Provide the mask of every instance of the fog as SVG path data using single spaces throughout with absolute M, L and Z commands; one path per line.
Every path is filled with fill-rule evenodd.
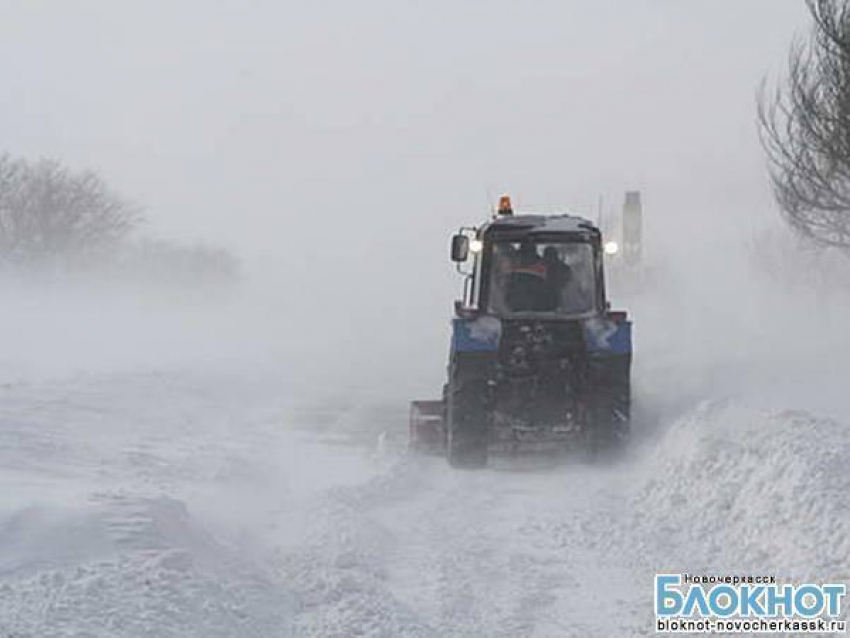
M 446 258 L 446 239 L 453 228 L 485 219 L 497 194 L 510 191 L 523 207 L 566 208 L 594 217 L 600 196 L 607 206 L 619 206 L 624 189 L 641 188 L 646 199 L 648 249 L 654 257 L 670 257 L 669 246 L 687 245 L 687 255 L 728 249 L 759 227 L 776 222 L 755 127 L 755 91 L 764 74 L 780 72 L 789 41 L 805 25 L 801 3 L 772 1 L 745 3 L 583 2 L 428 4 L 371 3 L 368 7 L 334 3 L 153 2 L 131 8 L 106 1 L 3 3 L 0 64 L 8 83 L 0 109 L 5 150 L 17 155 L 54 157 L 72 166 L 97 169 L 120 192 L 145 207 L 150 231 L 161 236 L 207 240 L 235 250 L 261 292 L 258 309 L 274 328 L 267 337 L 316 345 L 315 356 L 344 360 L 387 381 L 403 370 L 423 386 L 437 382 L 445 352 L 446 318 L 460 284 Z M 671 268 L 694 268 L 691 262 L 668 262 Z
M 850 260 L 834 251 L 814 252 L 790 235 L 773 201 L 756 123 L 756 93 L 763 78 L 781 76 L 790 42 L 808 28 L 805 5 L 797 0 L 691 0 L 373 3 L 240 1 L 61 2 L 0 0 L 0 151 L 95 170 L 118 192 L 145 209 L 144 235 L 223 246 L 242 262 L 239 283 L 225 291 L 158 284 L 98 272 L 0 275 L 0 443 L 0 473 L 25 487 L 0 501 L 0 541 L 13 549 L 0 572 L 15 588 L 0 629 L 40 632 L 36 600 L 58 594 L 37 577 L 44 565 L 68 578 L 61 595 L 83 620 L 66 631 L 99 634 L 99 606 L 106 598 L 126 619 L 141 583 L 174 577 L 183 598 L 161 608 L 187 610 L 174 635 L 268 635 L 292 597 L 308 601 L 296 616 L 294 635 L 573 635 L 557 623 L 567 616 L 576 635 L 632 635 L 645 630 L 651 574 L 661 569 L 761 570 L 844 578 L 848 554 L 821 549 L 850 534 L 840 498 L 825 499 L 827 479 L 806 473 L 819 459 L 818 436 L 837 456 L 848 412 Z M 451 232 L 486 220 L 500 193 L 510 193 L 520 210 L 567 210 L 595 219 L 599 208 L 618 210 L 628 189 L 644 195 L 645 270 L 639 282 L 612 277 L 609 296 L 634 319 L 635 449 L 620 468 L 569 466 L 535 472 L 449 473 L 441 461 L 410 461 L 405 450 L 407 400 L 439 396 L 445 373 L 452 303 L 463 285 L 447 255 Z M 102 596 L 63 571 L 107 552 L 96 540 L 56 555 L 66 530 L 104 523 L 118 548 L 185 548 L 196 563 L 178 568 L 131 557 L 104 575 Z M 735 519 L 738 528 L 688 537 L 687 517 L 724 518 L 736 489 L 763 498 Z M 809 499 L 827 504 L 808 530 L 766 508 L 778 495 L 794 505 Z M 604 574 L 620 582 L 632 615 L 618 626 L 597 601 Z M 665 508 L 668 495 L 687 501 L 669 529 L 642 518 L 643 508 Z M 776 455 L 751 470 L 758 436 L 773 437 Z M 559 612 L 535 621 L 528 587 Z M 788 458 L 796 418 L 813 434 Z M 757 532 L 772 523 L 790 530 L 775 545 Z M 210 621 L 192 600 L 224 600 Z M 128 636 L 152 631 L 145 621 L 125 629 Z M 564 583 L 572 577 L 594 580 L 582 590 Z M 705 477 L 702 467 L 735 470 Z M 653 472 L 668 481 L 655 492 Z M 466 539 L 479 553 L 464 556 Z

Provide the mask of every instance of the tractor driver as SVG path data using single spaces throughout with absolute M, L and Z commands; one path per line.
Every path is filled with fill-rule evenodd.
M 537 247 L 533 242 L 527 240 L 520 243 L 516 260 L 508 274 L 506 298 L 508 307 L 514 312 L 547 312 L 555 310 L 557 306 L 558 298 L 552 294 L 553 290 L 549 280 L 547 266 L 538 254 Z
M 571 282 L 573 277 L 572 269 L 564 262 L 559 254 L 558 249 L 553 245 L 547 245 L 543 252 L 543 262 L 546 268 L 547 276 L 547 282 L 550 288 L 550 293 L 554 301 L 554 306 L 553 310 L 560 308 L 567 289 Z

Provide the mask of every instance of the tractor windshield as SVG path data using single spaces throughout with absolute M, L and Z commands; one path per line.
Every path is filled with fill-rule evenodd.
M 517 313 L 549 313 L 568 316 L 585 314 L 595 310 L 596 284 L 593 250 L 591 244 L 578 242 L 541 242 L 526 240 L 522 241 L 495 241 L 492 246 L 492 257 L 489 287 L 489 312 L 499 315 L 507 315 Z

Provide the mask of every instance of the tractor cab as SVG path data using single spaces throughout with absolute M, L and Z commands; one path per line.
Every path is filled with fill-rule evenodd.
M 465 228 L 453 237 L 451 256 L 466 277 L 463 298 L 456 306 L 457 315 L 467 318 L 484 315 L 505 319 L 539 318 L 552 320 L 589 318 L 605 312 L 605 290 L 603 272 L 603 251 L 600 232 L 589 221 L 569 215 L 548 216 L 503 214 L 477 229 Z

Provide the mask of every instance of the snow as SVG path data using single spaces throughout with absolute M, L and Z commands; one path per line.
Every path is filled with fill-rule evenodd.
M 403 406 L 288 399 L 271 392 L 275 384 L 209 373 L 92 374 L 4 387 L 0 415 L 0 479 L 6 487 L 0 499 L 0 635 L 253 636 L 584 636 L 645 635 L 652 627 L 650 586 L 655 571 L 676 569 L 692 573 L 772 573 L 789 578 L 842 579 L 850 572 L 850 474 L 845 470 L 850 451 L 842 423 L 800 411 L 768 411 L 731 399 L 700 402 L 655 437 L 646 437 L 620 462 L 595 465 L 573 459 L 519 464 L 505 460 L 482 472 L 451 472 L 441 459 L 408 457 L 403 444 Z
M 850 571 L 850 473 L 846 469 L 850 451 L 845 425 L 800 411 L 761 411 L 726 402 L 708 402 L 675 424 L 663 437 L 645 471 L 648 477 L 634 501 L 635 524 L 646 522 L 647 513 L 664 512 L 665 539 L 673 564 L 690 564 L 695 572 L 714 570 L 749 573 L 767 569 L 784 578 L 815 581 L 830 576 L 843 579 Z
M 0 636 L 633 636 L 653 633 L 652 584 L 656 571 L 719 574 L 773 574 L 782 579 L 844 582 L 850 574 L 850 447 L 845 298 L 818 299 L 801 290 L 789 300 L 750 282 L 728 279 L 690 282 L 679 272 L 643 282 L 652 293 L 613 294 L 635 320 L 635 438 L 626 457 L 604 464 L 578 458 L 497 460 L 484 471 L 453 471 L 439 458 L 410 456 L 405 447 L 408 391 L 388 384 L 372 394 L 347 386 L 296 373 L 265 355 L 265 323 L 218 315 L 201 333 L 184 334 L 207 310 L 181 313 L 177 327 L 161 310 L 115 304 L 102 325 L 77 339 L 98 311 L 71 307 L 72 337 L 50 333 L 36 307 L 5 307 L 3 334 L 24 336 L 4 342 L 0 378 Z M 364 371 L 411 365 L 383 356 L 362 361 Z M 137 316 L 145 317 L 145 339 L 126 339 L 139 329 Z M 53 308 L 68 311 L 68 300 L 58 299 Z
M 5 387 L 0 412 L 0 479 L 7 488 L 0 499 L 0 579 L 4 601 L 0 609 L 0 635 L 269 635 L 287 627 L 293 603 L 270 570 L 221 538 L 216 539 L 186 504 L 202 485 L 238 476 L 241 460 L 232 456 L 234 449 L 218 438 L 220 415 L 197 411 L 206 402 L 178 379 L 152 375 L 102 377 L 82 376 L 69 381 Z M 173 402 L 171 392 L 183 392 L 183 404 Z M 204 417 L 203 427 L 196 427 L 195 417 Z
M 491 344 L 497 344 L 501 333 L 501 322 L 497 319 L 493 317 L 483 316 L 469 322 L 470 337 L 475 341 L 479 341 Z

